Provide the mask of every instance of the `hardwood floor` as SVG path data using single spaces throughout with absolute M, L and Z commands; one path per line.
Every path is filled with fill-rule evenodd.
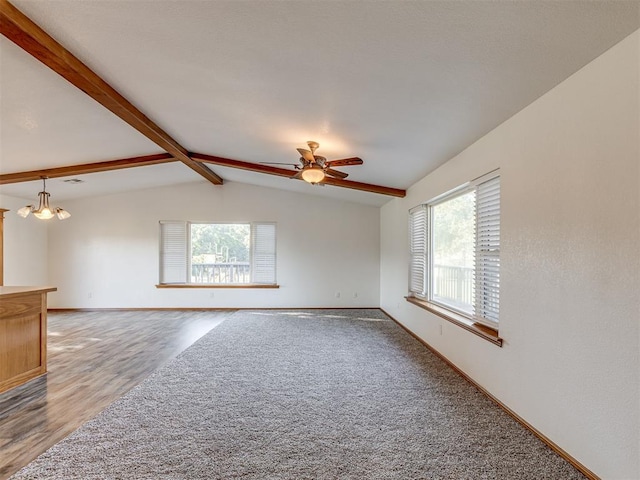
M 177 355 L 226 318 L 233 311 L 103 311 L 99 312 L 50 312 L 48 330 L 48 374 L 13 390 L 0 394 L 0 479 L 6 479 L 109 405 L 170 359 Z

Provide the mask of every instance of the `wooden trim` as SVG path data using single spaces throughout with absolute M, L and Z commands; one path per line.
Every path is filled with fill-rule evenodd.
M 240 311 L 265 310 L 273 311 L 280 310 L 288 310 L 292 311 L 303 310 L 334 310 L 338 309 L 343 310 L 356 310 L 371 309 L 375 309 L 379 310 L 379 307 L 351 307 L 335 306 L 333 307 L 254 307 L 248 308 L 244 307 L 235 309 Z
M 147 166 L 168 163 L 178 161 L 170 154 L 166 153 L 158 154 L 91 163 L 82 164 L 59 167 L 30 171 L 19 172 L 6 174 L 0 174 L 0 185 L 39 180 L 43 177 L 52 178 L 64 177 L 123 169 L 141 166 Z
M 4 242 L 3 243 L 4 234 L 4 213 L 10 210 L 6 209 L 0 208 L 0 286 L 4 286 L 4 246 L 3 248 Z
M 112 311 L 116 312 L 137 311 L 214 311 L 235 311 L 240 309 L 233 307 L 114 307 L 112 308 L 49 308 L 48 311 L 57 313 L 72 312 L 93 312 Z
M 556 453 L 569 463 L 586 477 L 590 480 L 602 480 L 597 475 L 582 464 L 569 454 L 507 406 L 458 367 L 445 356 L 383 309 L 379 309 L 404 330 L 449 366 L 453 370 L 491 400 L 511 417 L 536 436 Z
M 500 338 L 497 331 L 486 326 L 472 321 L 460 315 L 427 301 L 419 299 L 415 297 L 404 297 L 407 301 L 436 315 L 502 348 L 503 339 Z
M 228 285 L 220 284 L 157 284 L 155 288 L 215 288 L 232 289 L 236 288 L 245 289 L 276 289 L 281 287 L 276 284 L 272 285 L 262 284 L 226 284 Z
M 204 311 L 243 311 L 266 310 L 272 311 L 281 310 L 288 310 L 292 311 L 303 310 L 337 310 L 335 309 L 345 310 L 379 309 L 379 307 L 350 307 L 337 306 L 333 307 L 244 307 L 127 307 L 121 308 L 117 307 L 111 308 L 49 308 L 48 312 L 90 312 L 113 311 Z
M 92 98 L 179 160 L 214 184 L 222 184 L 223 180 L 204 165 L 191 159 L 184 148 L 166 132 L 147 117 L 130 102 L 76 57 L 19 10 L 6 0 L 0 0 L 0 33 Z
M 297 171 L 266 165 L 215 156 L 193 152 L 189 152 L 190 156 L 205 163 L 209 163 L 217 165 L 284 177 L 291 178 L 298 173 Z M 374 193 L 398 197 L 406 197 L 406 192 L 405 190 L 353 181 L 328 177 L 321 183 L 329 185 L 359 190 Z
M 14 388 L 34 379 L 47 374 L 46 370 L 39 366 L 31 370 L 22 373 L 10 379 L 0 382 L 0 393 L 3 393 Z

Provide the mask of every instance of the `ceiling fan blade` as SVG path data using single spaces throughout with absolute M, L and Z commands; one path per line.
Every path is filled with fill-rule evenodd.
M 311 163 L 315 163 L 315 159 L 314 156 L 310 150 L 303 149 L 301 148 L 297 148 L 297 150 L 303 158 L 307 161 Z
M 294 175 L 289 178 L 294 179 L 300 179 L 302 178 L 302 174 L 303 170 L 300 170 Z
M 328 166 L 331 167 L 340 166 L 361 165 L 363 164 L 363 160 L 361 158 L 357 157 L 351 157 L 349 158 L 334 160 L 327 162 Z
M 298 167 L 298 164 L 291 163 L 273 162 L 259 162 L 260 164 L 273 165 L 290 165 L 296 167 Z
M 342 179 L 346 178 L 349 174 L 329 168 L 328 168 L 324 170 L 327 175 L 328 175 Z

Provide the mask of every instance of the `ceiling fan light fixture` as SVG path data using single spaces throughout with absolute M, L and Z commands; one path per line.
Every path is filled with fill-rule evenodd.
M 303 169 L 301 176 L 303 180 L 307 182 L 312 184 L 316 184 L 322 181 L 325 177 L 325 173 L 321 167 L 317 165 L 311 165 Z

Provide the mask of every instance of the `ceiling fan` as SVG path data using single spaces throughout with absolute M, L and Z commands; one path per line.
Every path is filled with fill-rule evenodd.
M 358 165 L 363 164 L 363 160 L 357 157 L 353 157 L 329 161 L 324 156 L 314 155 L 319 146 L 317 142 L 308 140 L 307 144 L 310 149 L 296 148 L 300 155 L 299 164 L 274 162 L 260 162 L 265 164 L 282 165 L 292 165 L 298 172 L 290 178 L 298 179 L 302 178 L 305 181 L 312 184 L 317 184 L 323 181 L 327 175 L 340 179 L 346 178 L 348 174 L 334 169 L 333 167 L 343 166 Z

